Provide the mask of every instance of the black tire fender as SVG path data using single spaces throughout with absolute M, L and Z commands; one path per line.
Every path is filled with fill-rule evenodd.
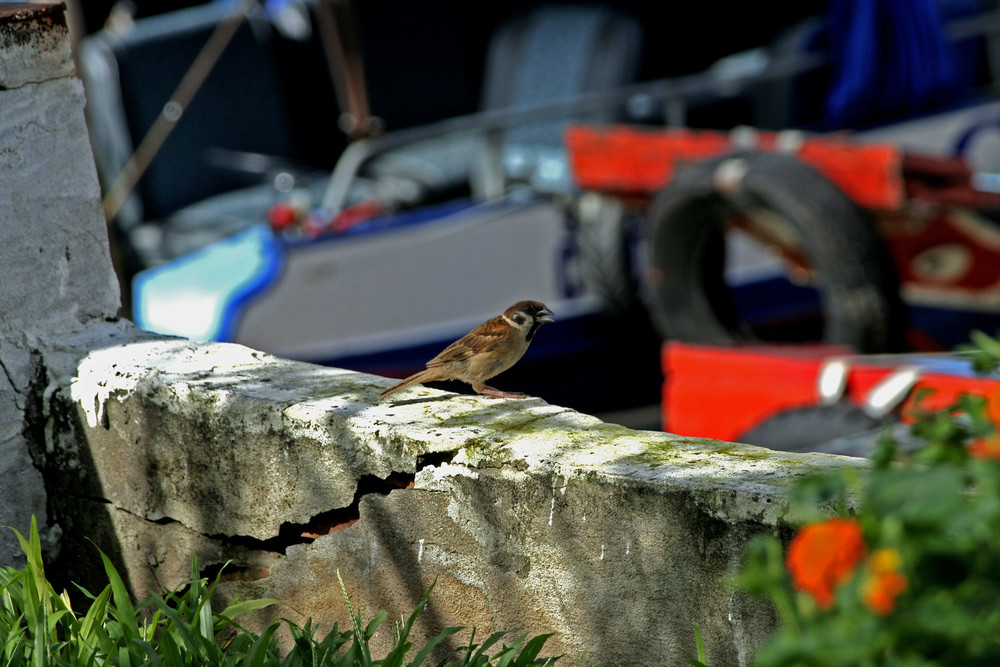
M 724 221 L 750 205 L 768 208 L 788 221 L 800 237 L 814 269 L 824 315 L 823 341 L 850 345 L 860 352 L 879 352 L 897 348 L 902 335 L 902 320 L 897 280 L 891 258 L 872 221 L 837 186 L 813 168 L 786 154 L 744 151 L 697 163 L 681 170 L 655 198 L 648 211 L 645 232 L 647 263 L 642 293 L 651 317 L 663 337 L 695 342 L 725 343 L 749 338 L 737 320 L 722 274 L 724 263 Z
M 784 411 L 771 416 L 739 436 L 737 441 L 781 451 L 798 452 L 820 451 L 827 442 L 861 433 L 879 429 L 883 424 L 882 420 L 868 415 L 860 408 L 846 403 L 806 406 Z

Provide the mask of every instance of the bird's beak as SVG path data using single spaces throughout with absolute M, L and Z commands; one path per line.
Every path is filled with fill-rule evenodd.
M 550 323 L 554 322 L 553 312 L 547 308 L 543 308 L 545 309 L 540 310 L 536 316 L 537 321 L 544 323 Z

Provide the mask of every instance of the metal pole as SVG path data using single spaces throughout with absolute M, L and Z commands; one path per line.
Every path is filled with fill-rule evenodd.
M 236 33 L 238 28 L 253 6 L 256 0 L 245 0 L 240 6 L 218 24 L 154 122 L 102 201 L 107 221 L 114 219 L 124 202 L 172 131 Z

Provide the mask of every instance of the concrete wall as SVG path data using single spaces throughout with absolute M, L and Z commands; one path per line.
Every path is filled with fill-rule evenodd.
M 792 455 L 736 444 L 626 429 L 537 399 L 495 401 L 419 388 L 394 403 L 379 403 L 376 394 L 390 382 L 383 378 L 278 359 L 240 346 L 155 338 L 137 339 L 127 329 L 109 328 L 105 340 L 82 359 L 74 379 L 53 393 L 47 408 L 53 422 L 44 467 L 54 514 L 67 533 L 60 567 L 80 581 L 92 581 L 82 537 L 97 538 L 123 568 L 136 594 L 177 585 L 189 576 L 192 552 L 207 571 L 232 558 L 225 596 L 280 598 L 327 628 L 347 618 L 336 576 L 338 569 L 355 599 L 398 618 L 412 609 L 435 579 L 438 584 L 420 632 L 433 634 L 451 624 L 557 633 L 552 648 L 578 657 L 585 650 L 602 664 L 681 664 L 693 654 L 693 624 L 702 626 L 712 665 L 748 664 L 754 648 L 774 626 L 769 608 L 732 590 L 725 579 L 735 571 L 751 535 L 778 530 L 786 512 L 785 489 L 804 473 L 862 461 L 822 455 Z
M 51 379 L 46 362 L 60 355 L 61 339 L 114 316 L 118 309 L 118 287 L 110 268 L 107 236 L 99 199 L 99 188 L 83 116 L 84 93 L 74 71 L 64 16 L 58 7 L 5 4 L 0 5 L 0 244 L 0 480 L 0 525 L 26 530 L 33 512 L 44 529 L 49 526 L 42 480 L 29 455 L 29 442 L 38 442 L 42 425 L 36 420 L 26 421 L 26 414 L 39 407 L 33 398 L 46 390 Z M 0 530 L 0 563 L 20 562 L 17 542 L 10 530 Z
M 386 379 L 282 360 L 242 347 L 151 336 L 114 317 L 118 302 L 82 113 L 83 96 L 68 57 L 65 28 L 57 8 L 0 12 L 0 218 L 6 242 L 0 245 L 0 383 L 0 463 L 6 484 L 0 490 L 0 523 L 25 530 L 31 513 L 43 520 L 53 545 L 49 574 L 96 588 L 103 585 L 91 539 L 114 559 L 138 598 L 187 579 L 193 553 L 206 574 L 232 560 L 223 596 L 276 596 L 326 628 L 348 620 L 335 575 L 339 571 L 355 601 L 398 617 L 410 611 L 435 579 L 438 585 L 417 634 L 431 635 L 450 625 L 476 626 L 480 635 L 501 629 L 556 633 L 548 649 L 613 665 L 681 665 L 694 655 L 694 624 L 703 627 L 710 665 L 745 665 L 775 622 L 771 609 L 732 590 L 728 583 L 752 534 L 779 530 L 786 511 L 785 489 L 804 473 L 859 461 L 819 455 L 793 456 L 739 445 L 625 429 L 536 399 L 493 401 L 418 388 L 387 405 L 376 401 Z M 0 531 L 0 562 L 17 562 L 10 538 Z M 268 611 L 302 620 L 289 609 Z

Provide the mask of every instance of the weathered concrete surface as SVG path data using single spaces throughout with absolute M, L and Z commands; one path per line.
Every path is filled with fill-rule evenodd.
M 47 525 L 45 490 L 29 454 L 29 444 L 42 438 L 29 414 L 36 408 L 34 397 L 45 390 L 46 374 L 44 358 L 52 343 L 61 336 L 115 316 L 118 309 L 118 288 L 111 268 L 105 225 L 100 207 L 98 183 L 84 123 L 82 86 L 75 77 L 65 23 L 60 6 L 0 4 L 0 235 L 0 383 L 0 499 L 0 526 L 13 526 L 25 532 L 34 513 L 44 531 Z M 23 563 L 14 533 L 0 529 L 0 563 Z M 57 531 L 49 533 L 50 541 L 57 537 Z
M 386 404 L 376 400 L 387 379 L 282 360 L 240 346 L 199 344 L 177 339 L 138 338 L 123 325 L 108 326 L 107 339 L 81 361 L 74 379 L 51 396 L 49 411 L 56 423 L 45 470 L 57 518 L 74 541 L 84 535 L 106 537 L 135 592 L 176 585 L 189 576 L 191 552 L 208 571 L 230 558 L 238 581 L 226 583 L 226 596 L 276 596 L 328 628 L 347 619 L 335 573 L 339 570 L 356 600 L 399 616 L 409 612 L 436 578 L 437 588 L 419 633 L 432 635 L 450 624 L 556 633 L 551 649 L 609 664 L 682 664 L 693 652 L 693 624 L 702 626 L 712 665 L 749 664 L 753 649 L 774 626 L 769 608 L 732 590 L 727 583 L 754 532 L 777 530 L 786 512 L 785 489 L 801 475 L 834 465 L 863 465 L 860 460 L 818 455 L 790 455 L 741 445 L 626 429 L 537 399 L 496 401 L 417 388 Z M 84 560 L 74 555 L 63 566 L 82 581 L 87 575 L 72 568 Z
M 10 89 L 19 88 L 27 84 L 45 82 L 58 77 L 67 77 L 73 74 L 74 68 L 64 10 L 59 4 L 3 3 L 0 7 L 0 89 Z
M 95 319 L 115 316 L 119 307 L 118 286 L 111 268 L 105 221 L 100 206 L 100 191 L 83 114 L 84 96 L 81 82 L 75 77 L 62 13 L 43 6 L 39 10 L 7 15 L 0 10 L 0 48 L 0 73 L 0 228 L 3 232 L 4 282 L 0 297 L 0 328 L 4 332 L 74 330 Z

